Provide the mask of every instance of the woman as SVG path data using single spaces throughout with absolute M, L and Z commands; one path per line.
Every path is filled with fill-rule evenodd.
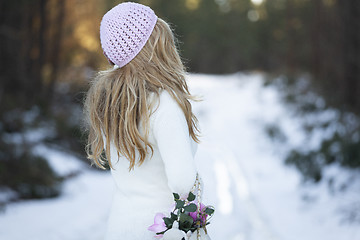
M 86 96 L 85 107 L 89 124 L 89 134 L 87 150 L 88 157 L 98 166 L 102 168 L 107 164 L 111 167 L 111 172 L 116 184 L 115 192 L 108 225 L 106 239 L 125 239 L 138 240 L 154 239 L 154 233 L 148 231 L 156 213 L 161 212 L 168 213 L 173 202 L 173 191 L 186 198 L 194 184 L 197 172 L 194 161 L 194 157 L 199 141 L 197 122 L 189 100 L 196 100 L 189 92 L 185 79 L 185 71 L 176 47 L 173 33 L 167 23 L 156 16 L 150 8 L 140 4 L 127 2 L 118 5 L 105 14 L 101 22 L 100 31 L 101 44 L 105 55 L 113 67 L 108 70 L 100 72 L 93 82 Z M 105 149 L 105 156 L 101 155 Z

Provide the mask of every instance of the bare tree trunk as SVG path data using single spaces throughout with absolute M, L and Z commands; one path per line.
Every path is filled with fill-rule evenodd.
M 345 91 L 345 100 L 347 105 L 357 109 L 360 107 L 360 82 L 360 37 L 360 4 L 358 0 L 350 0 L 346 1 L 342 1 L 339 5 L 340 14 L 342 22 L 343 36 L 343 41 L 342 45 L 343 49 L 343 61 L 341 61 L 343 66 L 343 71 Z
M 287 22 L 286 26 L 287 38 L 288 43 L 286 51 L 286 60 L 285 60 L 288 72 L 293 73 L 295 69 L 295 60 L 294 56 L 295 48 L 295 42 L 296 40 L 294 35 L 295 33 L 292 24 L 293 24 L 294 16 L 293 5 L 292 0 L 289 0 L 285 2 L 287 3 L 286 7 L 287 11 L 286 12 L 286 18 Z
M 320 19 L 321 13 L 321 4 L 320 0 L 313 0 L 314 4 L 313 13 L 312 21 L 313 19 L 313 25 L 309 28 L 311 28 L 311 40 L 312 44 L 311 45 L 312 53 L 312 57 L 311 66 L 312 72 L 315 78 L 319 78 L 320 76 L 321 61 L 320 60 L 321 56 L 320 55 L 320 32 L 321 24 Z
M 44 64 L 45 53 L 46 51 L 46 46 L 45 42 L 47 22 L 46 11 L 46 6 L 47 0 L 40 0 L 39 5 L 39 12 L 40 24 L 38 32 L 38 53 L 37 66 L 35 74 L 35 78 L 37 90 L 38 92 L 42 92 L 43 85 L 42 72 Z
M 54 89 L 57 78 L 59 67 L 62 37 L 63 33 L 63 26 L 65 15 L 65 0 L 58 0 L 57 3 L 57 10 L 58 10 L 56 19 L 55 23 L 56 29 L 55 35 L 54 33 L 52 41 L 53 43 L 52 54 L 50 59 L 52 68 L 52 72 L 51 72 L 49 85 L 48 85 L 46 94 L 48 99 L 51 103 L 54 92 Z

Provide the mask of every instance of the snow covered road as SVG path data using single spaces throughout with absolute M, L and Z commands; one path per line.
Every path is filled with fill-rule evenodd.
M 264 77 L 260 74 L 239 74 L 216 76 L 198 74 L 191 76 L 190 86 L 193 94 L 203 95 L 204 101 L 195 104 L 195 110 L 200 121 L 203 134 L 203 141 L 198 151 L 197 159 L 206 184 L 207 196 L 210 202 L 215 202 L 218 210 L 209 229 L 214 239 L 249 240 L 313 240 L 317 239 L 338 240 L 355 240 L 360 239 L 360 225 L 356 224 L 341 224 L 335 209 L 343 199 L 333 196 L 329 196 L 327 186 L 312 186 L 317 193 L 312 196 L 318 201 L 306 202 L 302 200 L 305 187 L 301 183 L 301 177 L 295 169 L 284 166 L 282 158 L 291 145 L 298 144 L 305 140 L 305 136 L 298 121 L 292 117 L 291 112 L 282 102 L 278 89 L 273 86 L 264 86 Z M 265 126 L 278 124 L 289 138 L 287 143 L 274 143 L 265 135 Z M 359 190 L 359 180 L 355 189 Z M 352 198 L 358 198 L 358 194 L 354 194 Z
M 259 208 L 256 204 L 250 191 L 250 186 L 242 165 L 242 161 L 256 161 L 262 149 L 257 138 L 264 138 L 262 129 L 256 129 L 256 125 L 265 115 L 264 109 L 259 109 L 258 99 L 256 94 L 261 84 L 260 74 L 249 82 L 244 83 L 240 75 L 230 76 L 214 77 L 203 75 L 193 75 L 190 84 L 192 94 L 203 96 L 204 101 L 195 104 L 195 110 L 200 121 L 203 134 L 203 141 L 199 148 L 197 157 L 200 171 L 204 177 L 206 196 L 209 202 L 216 202 L 217 213 L 209 230 L 214 239 L 252 240 L 253 239 L 276 240 L 280 239 L 272 227 L 266 221 Z M 212 166 L 214 176 L 209 177 L 209 166 Z M 209 184 L 211 179 L 216 179 L 214 185 Z

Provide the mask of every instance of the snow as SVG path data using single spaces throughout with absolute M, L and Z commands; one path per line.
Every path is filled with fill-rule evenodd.
M 189 87 L 193 94 L 202 96 L 205 101 L 193 103 L 195 113 L 199 119 L 202 135 L 196 158 L 197 164 L 205 185 L 204 193 L 205 203 L 216 206 L 216 211 L 208 230 L 213 240 L 316 240 L 320 239 L 335 240 L 353 240 L 360 239 L 360 231 L 359 220 L 355 222 L 347 221 L 347 216 L 358 216 L 353 212 L 360 209 L 358 195 L 360 188 L 360 173 L 334 165 L 325 169 L 325 179 L 337 178 L 330 189 L 325 181 L 316 185 L 309 183 L 303 185 L 300 174 L 293 168 L 284 166 L 282 159 L 291 147 L 300 146 L 308 140 L 301 127 L 299 116 L 295 117 L 294 112 L 282 103 L 280 90 L 271 85 L 264 86 L 264 76 L 258 73 L 246 74 L 237 73 L 229 75 L 215 75 L 193 74 L 188 76 Z M 102 238 L 104 231 L 112 197 L 113 183 L 109 172 L 101 172 L 90 169 L 89 166 L 70 155 L 40 144 L 34 148 L 35 152 L 47 157 L 50 163 L 60 175 L 67 175 L 75 172 L 80 173 L 64 183 L 62 196 L 55 199 L 25 201 L 8 204 L 4 212 L 0 214 L 0 239 L 12 240 L 23 239 L 69 240 L 76 239 L 98 240 Z M 287 138 L 285 142 L 271 141 L 266 134 L 265 127 L 279 125 Z M 327 133 L 318 132 L 305 148 L 313 149 Z M 336 112 L 324 112 L 321 120 L 336 117 Z M 350 181 L 346 186 L 341 192 L 337 190 Z
M 113 186 L 111 178 L 108 172 L 102 172 L 90 169 L 89 166 L 74 157 L 53 149 L 52 150 L 41 145 L 35 148 L 37 153 L 41 153 L 45 156 L 49 157 L 50 165 L 55 168 L 56 172 L 62 176 L 72 173 L 75 171 L 81 171 L 80 176 L 71 179 L 65 182 L 60 197 L 53 199 L 23 201 L 12 203 L 6 206 L 5 211 L 0 214 L 0 239 L 8 240 L 23 239 L 35 239 L 39 240 L 43 239 L 54 240 L 102 239 L 109 209 L 112 194 Z
M 82 170 L 83 169 L 91 168 L 83 162 L 78 160 L 76 157 L 64 152 L 60 150 L 53 149 L 49 149 L 46 145 L 40 144 L 33 148 L 33 153 L 36 155 L 42 156 L 46 156 L 46 158 L 48 162 L 52 169 L 54 169 L 56 173 L 60 176 L 66 176 L 71 174 L 75 174 Z

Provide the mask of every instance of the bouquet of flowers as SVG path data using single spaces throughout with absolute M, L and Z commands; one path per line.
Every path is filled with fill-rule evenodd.
M 206 206 L 200 202 L 200 197 L 195 201 L 196 196 L 190 191 L 186 199 L 181 199 L 178 193 L 173 193 L 175 203 L 173 209 L 168 216 L 161 213 L 157 213 L 154 220 L 154 224 L 147 229 L 156 233 L 156 238 L 161 238 L 164 240 L 170 240 L 195 239 L 201 239 L 200 235 L 202 235 L 206 239 L 210 239 L 207 235 L 206 227 L 209 223 L 209 219 L 214 213 L 214 207 L 210 206 Z M 201 229 L 203 233 L 201 234 L 200 231 Z

